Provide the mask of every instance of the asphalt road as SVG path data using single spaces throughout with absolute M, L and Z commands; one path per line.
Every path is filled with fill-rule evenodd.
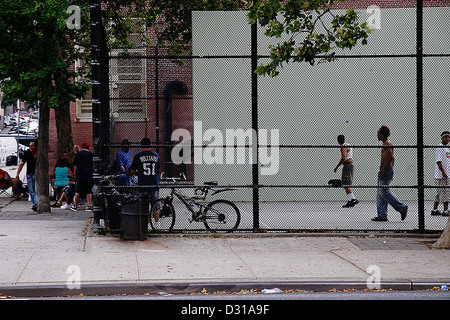
M 259 300 L 266 301 L 287 301 L 310 300 L 317 300 L 321 301 L 328 300 L 352 300 L 356 301 L 361 300 L 404 300 L 419 300 L 442 301 L 450 300 L 450 291 L 436 290 L 412 290 L 410 291 L 356 291 L 344 292 L 340 291 L 336 292 L 312 292 L 270 293 L 233 293 L 193 294 L 172 294 L 150 295 L 129 295 L 107 296 L 83 296 L 61 297 L 33 298 L 29 300 L 76 300 L 80 301 L 95 300 L 111 301 L 112 300 L 146 300 L 169 301 L 212 301 L 237 300 L 242 302 Z

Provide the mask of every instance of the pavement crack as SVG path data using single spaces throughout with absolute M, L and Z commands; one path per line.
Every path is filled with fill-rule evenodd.
M 33 253 L 27 261 L 25 265 L 17 278 L 15 284 L 17 284 L 23 273 L 27 267 L 29 263 L 35 254 L 36 252 L 35 250 Z
M 137 252 L 134 252 L 135 256 L 136 265 L 137 271 L 137 280 L 139 281 L 141 280 L 140 273 L 139 259 L 138 258 Z
M 252 275 L 255 280 L 257 280 L 257 278 L 258 278 L 247 264 L 233 249 L 228 240 L 227 238 L 226 241 L 226 242 L 230 249 L 233 254 L 235 254 L 239 259 L 245 266 L 249 271 Z
M 338 249 L 331 249 L 333 250 L 329 250 L 329 252 L 341 259 L 350 264 L 364 273 L 370 275 L 367 271 L 363 269 L 354 263 L 347 259 L 341 256 L 335 252 L 333 251 L 336 250 L 340 250 Z
M 88 233 L 92 230 L 92 226 L 93 220 L 92 218 L 89 218 L 87 221 L 85 228 L 83 230 L 84 237 L 83 241 L 83 245 L 82 252 L 86 252 L 86 248 L 87 242 Z

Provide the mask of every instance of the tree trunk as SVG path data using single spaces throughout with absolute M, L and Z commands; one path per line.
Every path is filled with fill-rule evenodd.
M 438 241 L 433 244 L 432 248 L 439 249 L 450 249 L 450 217 L 448 218 L 447 224 L 443 232 L 438 240 Z
M 51 212 L 49 194 L 49 163 L 48 158 L 49 136 L 49 126 L 50 110 L 48 106 L 48 101 L 43 101 L 39 109 L 39 132 L 37 153 L 36 168 L 35 176 L 36 178 L 37 200 L 37 213 L 47 213 Z
M 70 107 L 70 103 L 64 102 L 60 102 L 57 108 L 54 108 L 57 133 L 57 143 L 58 157 L 62 152 L 67 151 L 69 156 L 69 160 L 73 162 L 74 156 L 74 150 L 72 129 L 71 124 Z

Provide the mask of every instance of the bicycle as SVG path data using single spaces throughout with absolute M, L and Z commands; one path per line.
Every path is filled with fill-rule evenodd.
M 174 228 L 176 213 L 173 205 L 173 201 L 175 197 L 179 199 L 191 215 L 189 222 L 202 222 L 207 230 L 215 232 L 218 231 L 226 231 L 231 232 L 237 229 L 239 225 L 241 216 L 238 207 L 231 201 L 222 199 L 209 202 L 204 202 L 210 190 L 213 190 L 212 195 L 227 191 L 235 190 L 228 188 L 215 190 L 211 187 L 218 185 L 217 181 L 204 182 L 204 186 L 195 189 L 195 195 L 191 197 L 184 195 L 175 189 L 176 187 L 171 188 L 171 192 L 167 197 L 158 199 L 151 207 L 150 216 L 150 225 L 154 231 L 170 231 Z M 175 182 L 183 180 L 183 178 L 161 178 L 161 180 L 166 180 Z

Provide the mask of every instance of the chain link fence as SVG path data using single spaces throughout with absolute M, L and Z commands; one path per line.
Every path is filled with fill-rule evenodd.
M 357 231 L 440 232 L 447 222 L 447 217 L 430 215 L 436 192 L 434 181 L 435 149 L 440 144 L 440 133 L 448 128 L 449 32 L 446 16 L 450 4 L 440 2 L 438 7 L 379 8 L 381 22 L 369 38 L 369 44 L 338 55 L 338 61 L 316 65 L 291 64 L 284 66 L 279 76 L 273 79 L 257 76 L 252 72 L 256 64 L 267 62 L 267 48 L 270 43 L 261 30 L 248 24 L 244 12 L 194 12 L 192 56 L 178 57 L 168 56 L 167 50 L 155 47 L 113 52 L 108 56 L 109 73 L 107 83 L 109 94 L 109 116 L 107 125 L 103 122 L 100 140 L 94 139 L 98 150 L 108 149 L 108 155 L 99 171 L 103 174 L 115 172 L 115 157 L 124 139 L 130 139 L 130 149 L 133 155 L 141 150 L 140 140 L 147 136 L 152 142 L 151 148 L 160 155 L 163 178 L 186 176 L 185 182 L 160 181 L 160 197 L 166 197 L 173 187 L 190 196 L 207 181 L 218 181 L 217 189 L 230 188 L 234 190 L 217 194 L 206 200 L 226 199 L 235 203 L 240 210 L 241 220 L 237 232 Z M 401 215 L 389 206 L 387 222 L 371 221 L 377 214 L 378 175 L 382 142 L 378 141 L 377 132 L 382 125 L 390 126 L 395 157 L 394 178 L 389 188 L 408 208 L 407 218 L 402 220 Z M 341 180 L 342 165 L 334 172 L 341 156 L 337 137 L 342 134 L 353 150 L 354 175 L 351 190 L 359 203 L 351 207 L 343 207 L 349 200 L 343 186 L 334 187 L 329 180 Z M 184 232 L 205 231 L 204 224 L 190 221 L 192 213 L 181 201 L 173 201 L 177 216 L 173 231 Z M 362 19 L 374 19 L 373 12 L 359 7 L 358 12 Z M 108 217 L 104 208 L 97 212 L 97 217 Z

